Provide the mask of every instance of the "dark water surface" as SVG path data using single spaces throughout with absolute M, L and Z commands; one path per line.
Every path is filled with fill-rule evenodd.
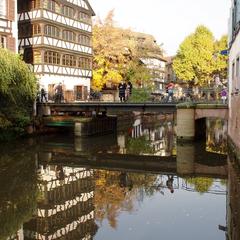
M 236 223 L 236 211 L 231 210 L 239 201 L 235 190 L 232 186 L 238 176 L 233 166 L 229 172 L 226 153 L 227 149 L 226 134 L 227 129 L 226 124 L 220 120 L 207 120 L 207 141 L 194 144 L 178 144 L 176 140 L 174 120 L 173 116 L 153 115 L 134 115 L 128 122 L 124 118 L 118 123 L 118 133 L 106 136 L 77 139 L 67 133 L 60 136 L 48 136 L 35 139 L 28 139 L 1 146 L 0 153 L 0 239 L 81 239 L 112 240 L 152 240 L 159 239 L 170 240 L 174 239 L 195 240 L 219 240 L 227 239 L 227 233 L 232 240 L 239 239 L 231 236 L 237 236 Z

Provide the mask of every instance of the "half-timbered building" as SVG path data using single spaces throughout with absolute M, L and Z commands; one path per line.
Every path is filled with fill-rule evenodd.
M 89 0 L 18 0 L 18 20 L 19 42 L 19 51 L 23 56 L 26 62 L 33 65 L 33 70 L 36 74 L 39 80 L 40 87 L 44 87 L 48 94 L 49 100 L 53 100 L 55 86 L 60 83 L 63 85 L 64 93 L 64 97 L 66 101 L 74 101 L 83 100 L 87 98 L 90 87 L 90 83 L 92 76 L 92 17 L 94 13 L 88 1 Z
M 17 52 L 17 36 L 18 38 L 17 31 L 17 27 L 16 10 L 17 2 L 14 0 L 1 0 L 0 3 L 0 47 L 6 48 L 12 51 Z

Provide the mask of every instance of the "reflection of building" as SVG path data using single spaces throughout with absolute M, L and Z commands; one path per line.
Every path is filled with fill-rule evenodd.
M 94 13 L 88 1 L 89 0 L 55 0 L 18 0 L 18 15 L 19 51 L 23 56 L 25 61 L 33 65 L 33 69 L 39 79 L 40 83 L 49 93 L 49 98 L 53 97 L 54 91 L 54 85 L 61 82 L 65 91 L 65 100 L 73 101 L 85 99 L 90 88 L 90 82 L 92 74 L 92 25 L 91 18 Z
M 240 52 L 240 47 L 239 49 L 240 41 L 240 30 L 239 32 L 240 26 L 239 24 L 240 20 L 240 0 L 232 0 L 231 14 L 229 21 L 229 106 L 229 135 L 240 152 L 240 136 L 239 132 L 240 126 L 240 113 L 239 109 L 240 101 L 240 56 L 239 58 Z
M 36 215 L 32 220 L 24 225 L 24 235 L 29 239 L 92 239 L 96 232 L 97 228 L 94 221 L 94 205 L 93 201 L 94 195 L 94 183 L 92 170 L 87 170 L 80 168 L 74 168 L 58 166 L 49 166 L 45 169 L 41 166 L 40 181 L 40 198 Z
M 24 240 L 24 236 L 23 227 L 18 231 L 17 232 L 17 233 L 7 238 L 7 240 Z
M 235 169 L 237 169 L 233 162 L 229 162 L 228 186 L 227 205 L 227 219 L 228 239 L 231 240 L 239 240 L 240 238 L 240 194 L 239 196 L 240 188 L 240 183 L 239 178 L 240 172 Z M 230 156 L 231 158 L 234 156 Z
M 17 52 L 17 24 L 15 11 L 17 10 L 17 1 L 15 0 L 1 0 L 0 3 L 0 47 L 6 48 L 12 51 Z
M 162 125 L 153 129 L 149 128 L 147 129 L 146 127 L 144 130 L 144 135 L 146 135 L 148 140 L 151 142 L 151 147 L 152 145 L 153 149 L 155 155 L 164 156 L 170 156 L 173 154 L 174 142 L 174 133 L 173 128 L 171 125 L 171 123 L 169 123 L 165 125 Z

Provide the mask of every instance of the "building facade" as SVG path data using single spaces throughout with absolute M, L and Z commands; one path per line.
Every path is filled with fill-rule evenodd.
M 240 150 L 240 107 L 239 109 L 240 101 L 240 44 L 240 0 L 232 0 L 232 4 L 230 13 L 229 26 L 229 135 L 236 147 Z
M 166 81 L 166 59 L 162 56 L 158 55 L 154 55 L 156 56 L 150 54 L 149 56 L 141 58 L 141 60 L 144 64 L 150 71 L 151 75 L 151 79 L 155 90 L 157 92 L 165 89 Z
M 92 17 L 94 13 L 88 1 L 89 0 L 18 0 L 18 37 L 19 53 L 22 54 L 25 61 L 33 66 L 33 70 L 39 80 L 40 88 L 44 88 L 48 93 L 49 100 L 54 100 L 55 88 L 57 84 L 61 83 L 64 91 L 64 99 L 67 101 L 76 101 L 86 99 L 90 90 L 90 83 L 92 76 Z
M 18 35 L 17 30 L 17 21 L 16 17 L 17 5 L 17 1 L 13 0 L 1 0 L 0 3 L 0 46 L 4 48 L 6 48 L 14 52 L 17 52 L 17 39 Z
M 151 77 L 153 88 L 154 86 L 154 92 L 157 92 L 163 89 L 165 89 L 166 81 L 166 65 L 167 61 L 164 57 L 162 48 L 157 43 L 156 39 L 152 35 L 138 32 L 132 32 L 128 37 L 127 35 L 128 38 L 133 40 L 136 44 L 138 53 L 140 57 L 140 62 L 146 66 L 146 68 L 150 70 Z

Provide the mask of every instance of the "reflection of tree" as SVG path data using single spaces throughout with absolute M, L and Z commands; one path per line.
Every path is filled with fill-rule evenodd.
M 126 211 L 130 212 L 134 211 L 134 203 L 138 196 L 139 192 L 148 196 L 152 196 L 156 189 L 152 187 L 156 181 L 157 177 L 156 175 L 149 175 L 133 173 L 124 173 L 100 170 L 95 172 L 96 180 L 95 200 L 96 214 L 96 220 L 101 222 L 105 219 L 107 219 L 112 228 L 117 228 L 117 217 L 121 211 Z
M 141 137 L 135 139 L 131 138 L 128 138 L 127 141 L 127 146 L 126 144 L 127 149 L 127 153 L 130 154 L 153 154 L 154 152 L 152 145 L 151 147 L 151 142 L 148 140 L 147 140 L 145 136 L 141 136 Z
M 186 179 L 187 183 L 188 183 L 193 186 L 196 191 L 200 193 L 203 193 L 208 192 L 211 187 L 213 183 L 213 179 L 209 178 L 205 178 L 201 177 L 203 178 L 199 177 L 201 178 L 192 178 Z
M 227 122 L 221 119 L 208 119 L 207 122 L 207 133 L 208 133 L 206 150 L 210 152 L 212 152 L 222 154 L 227 154 Z
M 35 170 L 35 163 L 29 154 L 25 153 L 26 154 L 16 154 L 12 156 L 5 154 L 0 157 L 0 227 L 0 239 L 5 239 L 9 236 L 17 232 L 20 228 L 23 223 L 24 222 L 30 219 L 36 206 L 37 190 L 37 176 Z

